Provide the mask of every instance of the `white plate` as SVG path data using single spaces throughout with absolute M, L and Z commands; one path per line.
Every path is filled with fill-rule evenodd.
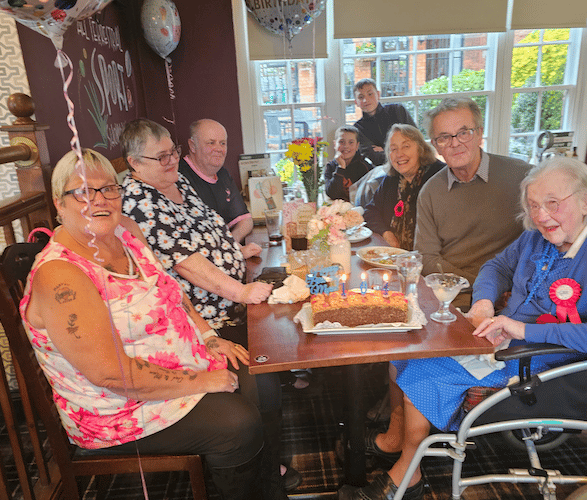
M 408 323 L 396 323 L 372 325 L 365 325 L 354 327 L 335 326 L 329 327 L 327 323 L 320 323 L 321 327 L 316 328 L 312 321 L 312 312 L 310 303 L 305 303 L 300 311 L 295 315 L 294 321 L 301 324 L 304 333 L 311 333 L 319 335 L 344 334 L 375 333 L 403 333 L 422 328 L 422 324 L 413 318 L 412 308 L 408 305 Z
M 389 262 L 382 262 L 394 255 L 408 252 L 403 249 L 393 247 L 375 246 L 371 246 L 369 247 L 363 248 L 357 251 L 357 256 L 366 263 L 376 267 L 380 267 L 392 269 L 396 269 L 395 265 Z
M 365 240 L 370 237 L 373 233 L 370 229 L 366 227 L 363 227 L 358 230 L 353 232 L 348 238 L 349 242 L 353 243 L 357 243 Z

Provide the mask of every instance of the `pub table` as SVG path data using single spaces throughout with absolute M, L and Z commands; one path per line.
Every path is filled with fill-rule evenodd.
M 345 366 L 346 400 L 345 430 L 348 434 L 349 446 L 345 447 L 345 483 L 361 487 L 366 484 L 364 433 L 365 412 L 362 399 L 363 387 L 361 364 L 407 359 L 494 353 L 494 347 L 488 340 L 471 336 L 474 328 L 452 305 L 450 310 L 457 315 L 457 320 L 449 324 L 441 324 L 430 320 L 430 314 L 438 309 L 438 301 L 421 278 L 418 285 L 418 302 L 428 321 L 422 328 L 402 333 L 369 333 L 330 335 L 305 334 L 300 325 L 293 322 L 293 318 L 303 303 L 270 305 L 266 302 L 248 306 L 248 337 L 250 357 L 250 372 L 254 374 L 320 367 Z M 269 246 L 265 227 L 256 227 L 247 239 L 247 243 L 256 242 L 263 247 L 261 254 L 247 260 L 247 281 L 253 281 L 265 267 L 281 266 L 286 260 L 285 243 L 275 246 Z M 360 243 L 352 245 L 351 273 L 347 283 L 350 288 L 359 288 L 361 273 L 372 267 L 357 256 L 356 251 L 367 246 L 389 246 L 379 235 L 373 234 L 370 238 Z

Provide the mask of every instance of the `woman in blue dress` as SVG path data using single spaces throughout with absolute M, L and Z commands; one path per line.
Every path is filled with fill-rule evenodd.
M 587 318 L 587 269 L 585 265 L 587 249 L 587 165 L 569 158 L 557 157 L 546 161 L 531 170 L 521 185 L 522 215 L 526 231 L 508 247 L 482 267 L 474 285 L 473 304 L 467 316 L 476 327 L 474 335 L 487 338 L 496 346 L 507 340 L 513 345 L 529 342 L 547 342 L 571 347 L 582 353 L 587 352 L 587 325 L 582 324 Z M 460 409 L 468 389 L 477 386 L 504 388 L 511 377 L 517 375 L 518 363 L 513 361 L 483 377 L 470 373 L 453 358 L 432 358 L 395 362 L 390 367 L 390 374 L 403 393 L 403 404 L 393 409 L 388 431 L 372 437 L 368 447 L 372 453 L 388 457 L 394 452 L 402 452 L 393 467 L 375 478 L 370 484 L 362 488 L 346 486 L 339 491 L 340 500 L 391 500 L 420 443 L 429 433 L 431 425 L 443 430 L 455 430 L 459 423 Z M 553 355 L 532 359 L 534 373 L 558 365 L 580 355 Z M 403 498 L 414 500 L 422 499 L 423 487 L 421 471 L 417 469 Z M 494 306 L 504 294 L 510 291 L 511 295 L 504 309 L 497 316 Z

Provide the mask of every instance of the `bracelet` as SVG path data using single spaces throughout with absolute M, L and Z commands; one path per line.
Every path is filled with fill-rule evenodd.
M 217 331 L 211 328 L 212 329 L 207 330 L 206 332 L 202 333 L 202 337 L 204 341 L 208 340 L 209 338 L 214 336 L 217 337 L 218 337 Z

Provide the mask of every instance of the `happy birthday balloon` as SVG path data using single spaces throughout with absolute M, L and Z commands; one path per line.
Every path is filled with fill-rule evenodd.
M 74 22 L 88 17 L 105 7 L 112 0 L 48 0 L 44 1 L 34 0 L 0 0 L 0 10 L 15 18 L 20 23 L 51 39 L 59 50 L 62 46 L 64 33 Z
M 179 42 L 181 33 L 181 24 L 178 11 L 173 1 L 169 0 L 145 0 L 142 7 L 141 14 L 141 22 L 145 39 L 150 47 L 161 57 L 165 59 L 177 46 Z
M 296 34 L 297 34 L 324 11 L 326 0 L 301 0 L 290 5 L 278 0 L 274 2 L 269 2 L 262 0 L 246 0 L 246 5 L 248 9 L 259 23 L 264 27 L 271 32 L 285 37 L 290 42 Z

